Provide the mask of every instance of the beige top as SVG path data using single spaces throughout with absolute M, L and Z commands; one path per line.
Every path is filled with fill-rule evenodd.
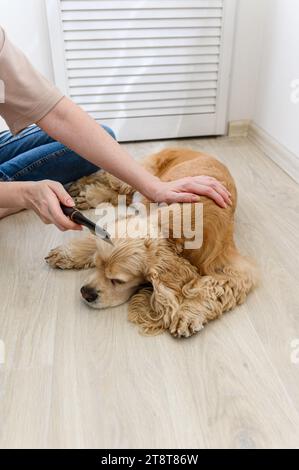
M 60 100 L 64 95 L 34 68 L 23 53 L 15 46 L 10 42 L 5 32 L 0 25 L 0 114 L 5 120 L 10 129 L 14 135 L 29 125 L 35 123 L 45 116 Z

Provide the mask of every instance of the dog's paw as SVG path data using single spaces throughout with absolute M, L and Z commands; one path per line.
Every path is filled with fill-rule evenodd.
M 81 210 L 86 210 L 92 208 L 92 205 L 88 201 L 86 197 L 86 192 L 85 188 L 81 186 L 81 190 L 79 186 L 72 189 L 72 187 L 71 186 L 68 190 L 69 193 L 72 197 L 74 201 L 76 208 L 80 209 Z
M 73 197 L 77 197 L 80 193 L 85 188 L 85 184 L 81 184 L 83 183 L 79 181 L 81 180 L 79 180 L 70 184 L 70 185 L 67 189 L 68 193 Z
M 84 177 L 71 184 L 68 188 L 68 193 L 70 194 L 74 201 L 77 208 L 81 210 L 85 210 L 89 209 L 93 207 L 90 201 L 88 201 L 87 194 L 88 182 L 87 177 Z
M 86 196 L 83 192 L 78 196 L 73 198 L 76 208 L 80 209 L 81 210 L 85 210 L 90 209 L 94 207 L 86 198 Z
M 67 255 L 66 252 L 65 247 L 61 246 L 51 250 L 48 255 L 45 259 L 48 265 L 49 264 L 52 268 L 65 269 L 71 269 L 73 268 L 73 264 L 71 260 Z
M 172 336 L 179 338 L 183 337 L 187 338 L 195 334 L 200 331 L 204 328 L 201 318 L 195 317 L 196 318 L 191 318 L 187 316 L 180 316 L 174 320 L 170 326 L 169 330 Z

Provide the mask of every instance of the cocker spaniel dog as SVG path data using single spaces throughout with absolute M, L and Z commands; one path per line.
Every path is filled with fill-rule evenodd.
M 237 200 L 237 194 L 234 180 L 226 167 L 213 157 L 193 150 L 182 148 L 170 148 L 146 158 L 143 163 L 148 170 L 164 181 L 170 181 L 183 177 L 199 175 L 208 175 L 217 179 L 229 190 L 232 196 L 232 205 L 224 209 L 219 207 L 209 198 L 201 196 L 200 201 L 203 205 L 203 218 L 202 243 L 196 248 L 188 248 L 184 235 L 174 237 L 174 224 L 181 215 L 182 204 L 165 206 L 159 209 L 158 225 L 162 226 L 161 215 L 167 213 L 171 221 L 167 237 L 134 237 L 122 236 L 113 238 L 114 246 L 110 246 L 96 236 L 76 239 L 64 246 L 57 247 L 51 251 L 46 259 L 50 266 L 62 269 L 74 269 L 95 268 L 94 272 L 81 290 L 82 297 L 89 306 L 100 309 L 119 305 L 129 300 L 128 314 L 129 320 L 139 325 L 144 333 L 155 334 L 167 329 L 175 337 L 189 337 L 202 329 L 206 323 L 220 316 L 245 301 L 247 295 L 257 283 L 256 269 L 253 262 L 239 253 L 234 242 L 234 216 Z M 70 191 L 79 209 L 95 208 L 103 202 L 117 204 L 119 194 L 126 195 L 128 205 L 132 202 L 135 190 L 105 172 L 98 172 L 73 184 Z M 195 211 L 191 210 L 192 224 L 195 219 Z M 125 224 L 126 220 L 120 218 L 120 225 Z M 144 204 L 150 203 L 143 199 Z

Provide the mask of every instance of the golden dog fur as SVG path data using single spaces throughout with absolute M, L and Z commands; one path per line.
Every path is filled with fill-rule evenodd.
M 233 204 L 225 209 L 219 207 L 210 199 L 206 197 L 199 198 L 204 205 L 203 220 L 203 242 L 200 248 L 186 250 L 181 243 L 185 240 L 174 240 L 171 236 L 167 239 L 131 238 L 114 240 L 114 247 L 110 247 L 103 242 L 91 237 L 75 240 L 66 246 L 53 249 L 47 258 L 47 262 L 52 266 L 64 269 L 96 267 L 95 271 L 86 286 L 99 294 L 96 300 L 90 305 L 98 309 L 121 304 L 129 299 L 129 320 L 139 325 L 144 333 L 155 334 L 167 329 L 174 336 L 187 337 L 201 330 L 208 321 L 215 319 L 245 301 L 247 295 L 257 283 L 256 269 L 253 262 L 239 253 L 234 242 L 234 216 L 237 200 L 237 193 L 233 178 L 226 167 L 216 159 L 208 155 L 185 148 L 170 148 L 144 159 L 144 166 L 163 181 L 170 181 L 179 178 L 200 175 L 207 175 L 217 178 L 231 192 Z M 106 173 L 100 172 L 80 180 L 70 188 L 70 193 L 74 196 L 76 204 L 81 209 L 94 207 L 103 202 L 110 202 L 116 204 L 118 194 L 127 194 L 130 203 L 134 193 L 134 189 Z

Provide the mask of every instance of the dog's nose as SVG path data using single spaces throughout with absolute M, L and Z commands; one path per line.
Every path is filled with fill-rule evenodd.
M 86 301 L 91 303 L 92 302 L 96 300 L 98 296 L 98 294 L 96 290 L 94 288 L 86 286 L 84 286 L 81 288 L 81 292 L 82 296 Z

